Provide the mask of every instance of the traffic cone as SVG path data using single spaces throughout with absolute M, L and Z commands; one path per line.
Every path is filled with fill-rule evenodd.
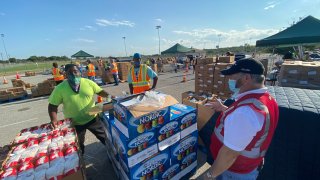
M 19 73 L 17 71 L 16 73 L 16 79 L 20 79 L 21 77 Z
M 8 84 L 8 82 L 5 77 L 4 75 L 3 77 L 3 84 Z
M 186 72 L 184 72 L 183 78 L 182 82 L 186 82 Z
M 103 100 L 102 96 L 98 96 L 97 99 L 98 104 L 99 103 L 103 102 Z

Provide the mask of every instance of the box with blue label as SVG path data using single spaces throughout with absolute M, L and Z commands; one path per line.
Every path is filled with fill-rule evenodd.
M 197 109 L 193 108 L 193 107 L 182 104 L 176 104 L 171 106 L 171 119 L 179 122 L 179 124 L 181 132 L 181 139 L 197 130 Z
M 183 138 L 178 142 L 172 146 L 170 147 L 171 151 L 171 163 L 176 164 L 176 163 L 180 163 L 181 167 L 181 169 L 184 169 L 197 160 L 197 156 L 198 136 L 198 132 L 196 131 Z
M 120 99 L 116 99 L 114 105 L 115 126 L 129 139 L 136 137 L 141 134 L 147 132 L 154 132 L 157 128 L 161 128 L 165 124 L 167 124 L 170 120 L 170 106 L 179 102 L 169 95 L 159 93 L 151 97 L 144 94 L 134 95 Z
M 123 168 L 124 173 L 121 175 L 125 174 L 127 176 L 123 179 L 135 180 L 162 179 L 164 179 L 163 177 L 170 173 L 166 171 L 171 168 L 170 167 L 170 152 L 167 148 L 167 150 L 158 153 L 147 159 L 143 161 L 131 168 L 127 171 Z
M 116 142 L 117 146 L 116 149 L 119 154 L 120 160 L 119 160 L 122 167 L 126 170 L 131 168 L 137 164 L 157 153 L 158 151 L 157 141 L 155 132 L 147 132 L 140 135 L 132 139 L 129 139 L 113 125 L 112 126 L 112 134 L 114 139 L 117 143 Z
M 105 131 L 107 139 L 110 144 L 112 143 L 111 128 L 111 124 L 114 124 L 114 120 L 110 118 L 114 117 L 113 116 L 113 115 L 111 117 L 109 111 L 107 111 L 102 113 L 101 114 L 101 120 L 103 123 L 106 129 Z M 113 112 L 111 113 L 113 114 Z

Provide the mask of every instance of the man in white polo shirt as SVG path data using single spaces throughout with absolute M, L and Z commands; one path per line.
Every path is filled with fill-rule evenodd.
M 211 138 L 210 151 L 214 161 L 213 165 L 203 178 L 208 179 L 241 179 L 252 180 L 257 178 L 258 174 L 257 168 L 261 165 L 272 138 L 277 125 L 279 113 L 277 104 L 273 97 L 271 97 L 264 85 L 264 68 L 261 62 L 251 59 L 243 59 L 236 62 L 229 68 L 221 71 L 222 74 L 230 77 L 229 84 L 229 89 L 234 92 L 240 91 L 236 97 L 235 101 L 231 106 L 227 107 L 218 102 L 211 103 L 212 108 L 222 112 L 217 121 Z

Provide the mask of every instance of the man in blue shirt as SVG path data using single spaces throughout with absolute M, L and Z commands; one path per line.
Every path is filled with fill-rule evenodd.
M 128 76 L 128 82 L 131 95 L 132 94 L 135 94 L 142 93 L 156 88 L 158 78 L 156 73 L 148 66 L 144 64 L 141 64 L 141 56 L 139 53 L 135 53 L 133 57 L 133 59 L 134 65 L 130 68 Z M 150 80 L 153 79 L 153 84 L 151 88 L 150 87 Z

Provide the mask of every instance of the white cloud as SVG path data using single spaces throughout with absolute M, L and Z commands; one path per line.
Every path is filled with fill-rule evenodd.
M 2 12 L 0 12 L 0 16 L 5 16 L 6 14 Z
M 126 20 L 118 21 L 103 19 L 96 19 L 96 24 L 100 26 L 125 26 L 134 27 L 135 25 L 135 23 L 131 22 Z
M 219 39 L 217 35 L 220 35 L 220 46 L 226 47 L 244 45 L 242 44 L 247 43 L 254 44 L 255 40 L 257 40 L 274 34 L 279 31 L 276 29 L 265 29 L 247 28 L 241 31 L 239 30 L 235 30 L 223 31 L 216 29 L 212 29 L 209 28 L 205 29 L 196 29 L 189 31 L 182 31 L 180 30 L 172 31 L 176 34 L 182 35 L 185 38 L 181 39 L 178 39 L 174 41 L 165 41 L 170 43 L 172 45 L 181 41 L 182 39 L 183 43 L 182 44 L 202 49 L 205 43 L 206 48 L 213 47 L 218 44 Z M 206 44 L 211 44 L 209 45 Z
M 83 31 L 86 30 L 97 31 L 97 29 L 96 28 L 92 26 L 87 25 L 84 27 L 83 27 L 79 29 Z
M 76 42 L 82 42 L 89 43 L 93 43 L 96 41 L 93 40 L 81 38 L 75 39 Z
M 271 9 L 275 7 L 276 5 L 277 4 L 274 4 L 267 6 L 263 9 L 266 10 Z
M 155 21 L 160 22 L 160 23 L 164 21 L 163 20 L 159 18 L 155 19 Z
M 267 6 L 263 8 L 265 9 L 263 10 L 267 10 L 275 8 L 276 6 L 280 4 L 280 2 L 272 1 L 268 2 L 267 1 Z

